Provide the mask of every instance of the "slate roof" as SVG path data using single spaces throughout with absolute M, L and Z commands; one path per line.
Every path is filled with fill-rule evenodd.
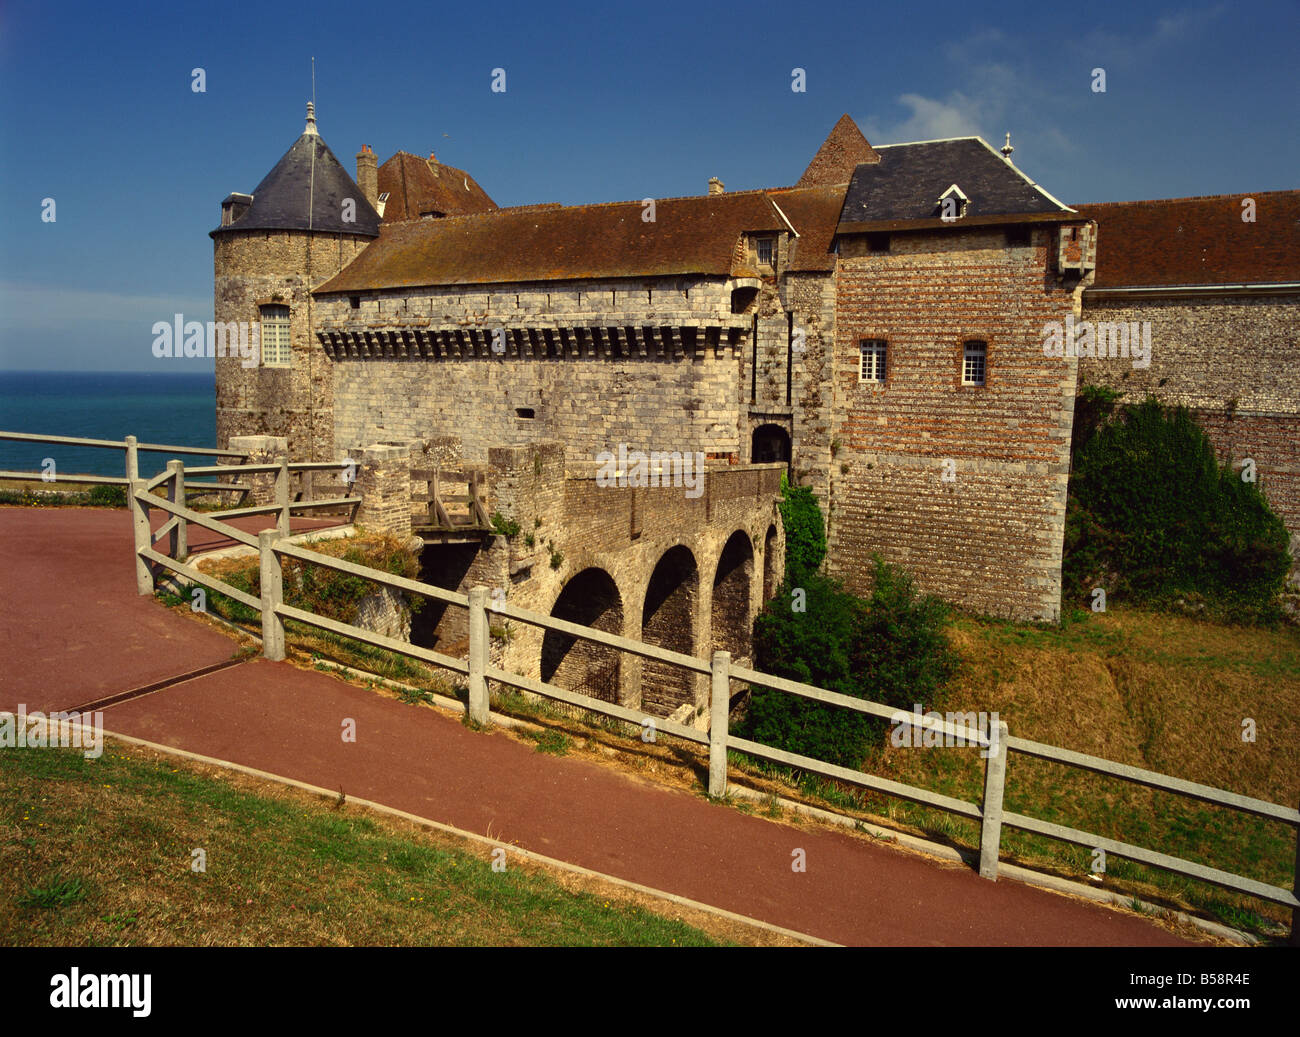
M 656 200 L 655 221 L 642 221 L 642 201 L 551 208 L 531 206 L 464 216 L 383 224 L 379 236 L 351 264 L 316 290 L 319 294 L 388 288 L 654 276 L 697 275 L 731 276 L 745 273 L 736 264 L 737 243 L 744 232 L 778 231 L 787 229 L 765 191 L 752 191 Z M 795 191 L 771 192 L 798 229 L 787 204 L 811 224 L 805 209 L 822 212 L 821 236 L 829 243 L 833 204 Z M 816 254 L 815 234 L 804 254 Z
M 305 230 L 373 237 L 379 233 L 380 218 L 357 185 L 318 134 L 311 129 L 303 133 L 252 192 L 253 203 L 237 221 L 209 232 L 211 236 L 228 232 L 251 230 Z M 355 222 L 343 222 L 343 203 L 346 198 L 355 199 Z
M 844 114 L 837 122 L 799 179 L 797 186 L 804 187 L 846 184 L 852 179 L 856 167 L 863 163 L 878 163 L 880 158 L 849 114 Z
M 462 170 L 440 163 L 432 156 L 428 159 L 400 150 L 378 169 L 378 192 L 389 194 L 383 216 L 384 222 L 421 219 L 424 212 L 437 212 L 447 217 L 494 210 L 499 208 L 474 179 Z
M 1075 206 L 1081 214 L 1098 223 L 1096 275 L 1092 289 L 1300 282 L 1300 190 L 1293 190 Z M 1255 223 L 1242 222 L 1243 199 L 1249 197 L 1256 202 Z
M 1070 209 L 1040 189 L 979 137 L 875 147 L 879 163 L 858 165 L 846 193 L 839 229 L 843 232 L 898 229 L 908 226 L 948 226 L 939 217 L 938 199 L 954 183 L 970 198 L 966 213 L 956 225 L 984 222 L 996 217 L 1053 218 L 1073 214 Z

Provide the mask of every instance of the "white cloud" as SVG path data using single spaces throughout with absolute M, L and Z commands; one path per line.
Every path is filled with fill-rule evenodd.
M 956 85 L 946 93 L 932 96 L 911 91 L 897 97 L 897 105 L 907 113 L 900 118 L 872 115 L 861 124 L 869 142 L 887 144 L 978 135 L 997 147 L 1009 130 L 1018 148 L 1031 143 L 1039 166 L 1051 151 L 1058 161 L 1075 150 L 1067 133 L 1046 114 L 1067 111 L 1060 98 L 1041 80 L 1040 65 L 1033 62 L 1034 49 L 1000 29 L 986 28 L 940 45 Z

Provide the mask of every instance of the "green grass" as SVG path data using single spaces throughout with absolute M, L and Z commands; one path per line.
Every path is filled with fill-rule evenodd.
M 534 739 L 537 743 L 537 751 L 558 756 L 567 755 L 570 745 L 570 738 L 562 732 L 547 728 L 539 731 L 526 731 L 527 736 Z
M 110 745 L 101 757 L 90 761 L 74 749 L 0 750 L 0 875 L 7 876 L 0 908 L 0 945 L 705 945 L 714 942 L 700 930 L 647 911 L 641 903 L 567 889 L 543 871 L 509 854 L 505 872 L 494 872 L 486 853 L 473 853 L 457 840 L 429 833 L 411 825 L 238 778 L 214 775 L 170 758 Z M 206 871 L 192 871 L 193 849 L 206 851 Z

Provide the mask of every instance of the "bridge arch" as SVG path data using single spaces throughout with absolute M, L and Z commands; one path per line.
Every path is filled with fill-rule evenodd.
M 711 625 L 713 649 L 730 652 L 735 659 L 748 658 L 751 654 L 752 619 L 751 614 L 751 598 L 754 575 L 754 551 L 748 532 L 742 529 L 733 532 L 724 545 L 719 557 L 712 586 Z
M 609 702 L 620 702 L 622 655 L 618 650 L 548 629 L 543 638 L 541 653 L 541 680 Z M 589 566 L 569 579 L 557 597 L 550 613 L 552 617 L 617 634 L 623 634 L 623 601 L 615 581 L 604 569 Z
M 699 592 L 699 572 L 694 553 L 684 545 L 676 545 L 665 551 L 656 564 L 648 582 L 642 610 L 641 637 L 646 643 L 685 654 L 695 654 L 696 611 Z M 679 667 L 647 658 L 642 663 L 642 708 L 651 715 L 667 716 L 683 704 L 695 701 L 695 679 L 693 674 Z
M 762 604 L 764 604 L 775 596 L 780 579 L 781 561 L 778 557 L 779 537 L 775 524 L 770 524 L 765 535 L 763 555 L 764 560 L 763 573 Z

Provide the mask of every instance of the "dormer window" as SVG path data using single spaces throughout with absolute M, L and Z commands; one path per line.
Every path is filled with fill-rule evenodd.
M 760 265 L 774 266 L 775 253 L 775 239 L 770 237 L 761 237 L 756 240 L 757 260 Z
M 964 216 L 969 204 L 969 199 L 955 182 L 938 198 L 939 218 L 945 222 L 954 222 Z

